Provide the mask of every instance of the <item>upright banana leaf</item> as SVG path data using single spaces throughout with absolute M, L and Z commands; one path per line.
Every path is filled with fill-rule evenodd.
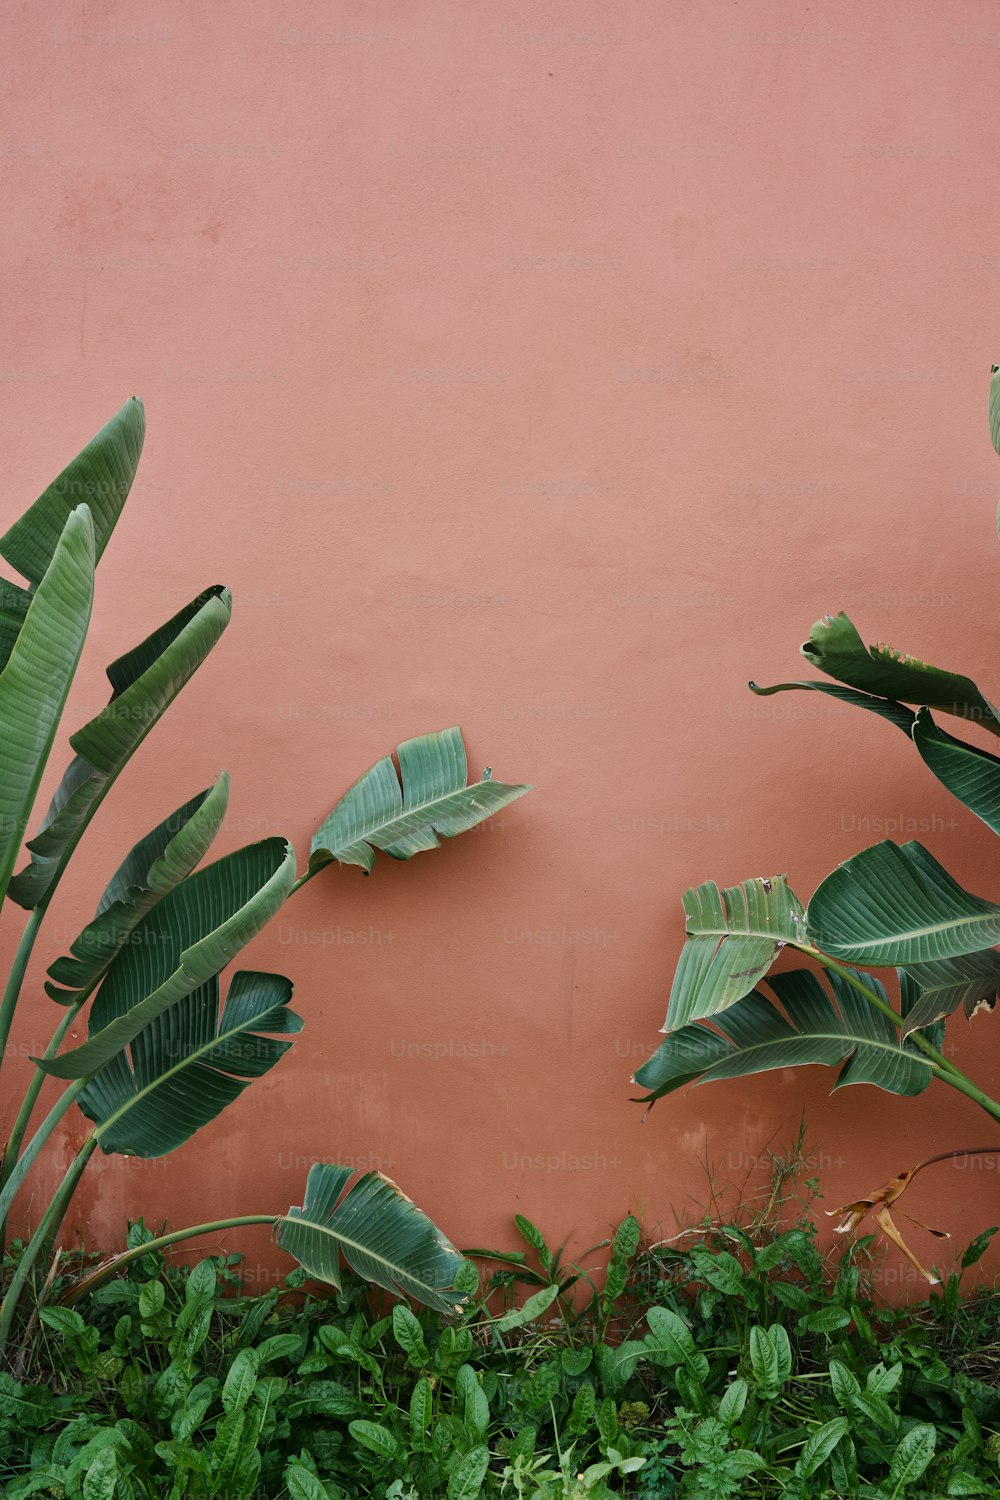
M 849 687 L 884 700 L 938 709 L 977 723 L 994 734 L 1000 735 L 1000 714 L 969 678 L 931 666 L 883 644 L 867 648 L 855 627 L 843 612 L 835 616 L 826 616 L 814 625 L 801 652 L 816 668 Z M 765 691 L 775 691 L 804 685 L 790 682 Z
M 0 671 L 6 665 L 22 627 L 32 598 L 32 592 L 0 576 Z
M 96 984 L 151 907 L 201 863 L 221 825 L 228 803 L 229 777 L 223 772 L 214 786 L 184 804 L 134 846 L 116 872 L 101 898 L 95 918 L 72 943 L 70 956 L 60 958 L 50 966 L 46 992 L 59 1003 L 68 1004 L 78 1001 Z
M 34 590 L 48 568 L 69 515 L 79 504 L 87 504 L 94 525 L 95 565 L 99 561 L 130 488 L 142 446 L 144 422 L 142 403 L 133 398 L 115 415 L 18 521 L 0 539 L 0 554 L 29 581 L 28 588 L 0 577 L 0 671 L 5 666 L 23 624 Z
M 467 757 L 459 727 L 408 740 L 398 746 L 399 775 L 390 755 L 380 761 L 350 788 L 317 830 L 311 844 L 310 869 L 315 870 L 335 861 L 371 872 L 378 849 L 401 861 L 438 846 L 441 838 L 451 838 L 479 824 L 532 788 L 526 785 L 507 785 L 493 781 L 490 767 L 479 782 L 467 786 Z
M 923 846 L 915 841 L 900 845 L 886 839 L 844 862 L 821 883 L 808 906 L 807 925 L 810 940 L 826 955 L 852 963 L 906 967 L 977 952 L 1000 941 L 1000 906 L 965 892 Z
M 92 608 L 94 573 L 94 531 L 90 510 L 84 504 L 71 511 L 26 613 L 22 627 L 0 675 L 0 731 L 3 737 L 3 752 L 0 756 L 0 900 L 7 892 L 24 833 L 83 646 Z
M 721 889 L 712 881 L 688 890 L 683 898 L 688 936 L 676 970 L 663 1030 L 674 1031 L 724 1010 L 751 991 L 758 979 L 765 975 L 784 946 L 804 942 L 804 913 L 801 903 L 788 886 L 785 876 L 749 879 L 738 886 Z
M 48 1073 L 61 1078 L 92 1077 L 158 1018 L 217 975 L 275 914 L 287 897 L 295 876 L 295 853 L 283 838 L 271 838 L 245 847 L 194 872 L 169 891 L 136 926 L 128 943 L 116 954 L 89 1010 L 89 1039 L 71 1051 L 38 1064 Z
M 671 1033 L 635 1075 L 635 1081 L 651 1093 L 640 1101 L 648 1105 L 687 1084 L 730 1079 L 782 1068 L 810 1065 L 842 1066 L 834 1088 L 869 1082 L 895 1094 L 914 1095 L 923 1091 L 933 1078 L 933 1064 L 911 1044 L 900 1039 L 896 1027 L 834 972 L 829 974 L 836 1005 L 815 973 L 803 970 L 771 975 L 766 982 L 780 1004 L 780 1008 L 758 988 L 707 1023 L 694 1023 Z M 886 1001 L 888 995 L 878 980 L 861 973 L 860 979 Z
M 47 901 L 84 830 L 125 764 L 214 646 L 230 620 L 231 606 L 229 591 L 219 585 L 204 592 L 141 643 L 106 669 L 113 695 L 105 709 L 71 737 L 70 744 L 76 754 L 56 792 L 38 834 L 27 843 L 31 859 L 10 884 L 10 896 L 27 909 Z
M 49 566 L 69 516 L 78 505 L 87 504 L 93 520 L 95 565 L 100 559 L 130 491 L 142 449 L 145 431 L 145 417 L 142 401 L 131 397 L 0 539 L 0 555 L 35 587 L 40 583 Z
M 378 1172 L 367 1172 L 341 1197 L 354 1168 L 317 1163 L 309 1170 L 304 1204 L 275 1220 L 276 1241 L 297 1259 L 310 1276 L 341 1287 L 341 1255 L 358 1274 L 397 1295 L 408 1295 L 445 1313 L 459 1311 L 463 1298 L 452 1289 L 463 1259 L 453 1245 L 394 1183 Z
M 217 975 L 165 1012 L 131 1041 L 130 1058 L 123 1049 L 88 1082 L 77 1103 L 95 1123 L 98 1142 L 104 1152 L 151 1158 L 163 1156 L 181 1145 L 235 1101 L 252 1080 L 271 1070 L 293 1043 L 273 1038 L 299 1032 L 303 1020 L 288 1008 L 293 985 L 281 975 L 243 971 L 235 974 L 220 1018 Z

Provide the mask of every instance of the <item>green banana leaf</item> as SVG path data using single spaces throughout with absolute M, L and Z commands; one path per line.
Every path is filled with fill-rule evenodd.
M 228 805 L 229 777 L 223 771 L 215 785 L 184 804 L 134 846 L 116 872 L 101 898 L 95 918 L 72 943 L 70 956 L 61 957 L 50 966 L 45 990 L 57 1003 L 70 1004 L 81 1000 L 97 983 L 149 909 L 201 862 L 220 828 Z
M 491 768 L 487 768 L 479 782 L 467 786 L 467 757 L 459 727 L 408 740 L 398 746 L 399 775 L 391 757 L 387 755 L 353 785 L 319 827 L 311 843 L 310 870 L 316 870 L 332 862 L 359 866 L 369 874 L 378 849 L 401 861 L 438 846 L 441 838 L 451 838 L 477 825 L 531 789 L 528 785 L 508 785 L 493 781 Z
M 82 505 L 71 512 L 24 618 L 24 623 L 0 676 L 0 727 L 3 737 L 3 753 L 0 757 L 0 901 L 7 891 L 35 798 L 83 646 L 91 614 L 94 577 L 94 529 L 88 506 Z
M 102 555 L 130 491 L 142 449 L 145 431 L 145 416 L 142 401 L 131 397 L 33 504 L 0 538 L 0 555 L 35 587 L 40 583 L 49 566 L 70 514 L 79 504 L 87 504 L 93 520 L 95 567 Z
M 927 1029 L 935 1022 L 952 1014 L 961 1006 L 966 1017 L 971 1019 L 979 1009 L 993 1010 L 1000 999 L 1000 953 L 989 949 L 983 951 L 909 966 L 904 970 L 915 990 L 912 1002 L 906 1010 L 905 1033 L 918 1028 Z
M 978 952 L 1000 940 L 1000 907 L 966 892 L 919 842 L 900 845 L 885 839 L 843 863 L 822 882 L 808 906 L 807 928 L 810 939 L 824 954 L 856 964 L 905 967 Z
M 722 890 L 711 880 L 684 893 L 687 937 L 674 978 L 664 1030 L 675 1031 L 727 1009 L 753 989 L 786 944 L 796 945 L 804 939 L 804 911 L 801 903 L 788 886 L 785 877 L 755 878 Z
M 10 884 L 10 897 L 27 909 L 47 901 L 86 827 L 123 767 L 219 639 L 230 619 L 231 601 L 228 590 L 219 586 L 206 590 L 141 643 L 106 669 L 113 695 L 105 709 L 71 737 L 70 744 L 76 754 L 56 792 L 39 831 L 27 844 L 31 859 Z
M 446 1313 L 459 1312 L 468 1295 L 454 1287 L 464 1261 L 463 1257 L 434 1224 L 393 1182 L 376 1172 L 367 1173 L 348 1188 L 354 1168 L 318 1162 L 309 1171 L 303 1208 L 293 1207 L 271 1220 L 277 1243 L 299 1261 L 309 1276 L 341 1289 L 341 1259 L 361 1275 L 398 1296 L 408 1296 Z M 62 1291 L 59 1302 L 70 1305 L 104 1284 L 139 1257 L 143 1246 L 135 1245 L 102 1263 Z M 277 1009 L 257 1022 L 261 1029 L 279 1030 Z M 281 980 L 278 976 L 244 976 L 250 980 Z M 150 1134 L 157 1134 L 159 1125 L 150 1115 Z M 234 1071 L 226 1061 L 224 1071 Z
M 233 977 L 221 1017 L 219 1013 L 219 982 L 217 976 L 181 1000 L 131 1041 L 131 1062 L 123 1049 L 87 1083 L 77 1102 L 94 1124 L 102 1151 L 155 1159 L 175 1150 L 238 1098 L 252 1080 L 271 1070 L 293 1043 L 273 1038 L 298 1032 L 304 1023 L 288 1006 L 292 993 L 292 983 L 280 975 L 240 970 Z
M 463 1257 L 418 1207 L 390 1180 L 378 1172 L 367 1172 L 344 1193 L 354 1168 L 315 1163 L 309 1171 L 303 1207 L 293 1208 L 276 1220 L 275 1233 L 278 1244 L 295 1257 L 311 1277 L 341 1287 L 341 1256 L 359 1275 L 397 1295 L 408 1295 L 445 1313 L 459 1311 L 463 1298 L 452 1289 Z
M 752 682 L 748 685 L 757 696 L 766 696 L 790 690 L 812 690 L 865 709 L 894 724 L 912 739 L 926 766 L 953 795 L 996 832 L 1000 832 L 1000 758 L 947 734 L 936 725 L 929 710 L 922 707 L 915 713 L 904 705 L 889 699 L 879 698 L 834 684 L 815 681 L 794 681 L 762 687 Z
M 750 680 L 748 686 L 755 695 L 764 697 L 787 691 L 798 690 L 816 691 L 839 701 L 865 709 L 894 724 L 910 737 L 915 716 L 912 710 L 893 700 L 878 697 L 836 684 L 809 680 L 801 680 L 761 686 Z
M 1000 715 L 969 678 L 933 667 L 882 644 L 867 649 L 853 624 L 844 613 L 825 617 L 814 625 L 801 652 L 815 667 L 840 683 L 883 699 L 941 710 L 977 723 L 994 734 L 1000 735 Z
M 271 838 L 245 847 L 194 872 L 175 886 L 144 916 L 112 962 L 89 1010 L 88 1040 L 71 1051 L 49 1060 L 36 1060 L 46 1073 L 63 1078 L 91 1077 L 160 1016 L 217 975 L 275 914 L 287 897 L 295 877 L 295 853 L 283 838 Z
M 640 1101 L 648 1105 L 687 1084 L 730 1079 L 782 1068 L 810 1065 L 841 1066 L 834 1088 L 868 1082 L 898 1095 L 916 1095 L 925 1090 L 934 1074 L 930 1060 L 899 1037 L 896 1027 L 834 972 L 829 975 L 836 1005 L 815 973 L 799 970 L 771 975 L 766 982 L 782 1008 L 758 988 L 707 1023 L 694 1023 L 671 1033 L 635 1075 L 635 1082 L 651 1092 Z M 886 991 L 876 978 L 860 973 L 861 980 L 887 1001 Z
M 912 734 L 914 743 L 923 761 L 940 782 L 971 811 L 996 833 L 1000 833 L 1000 758 L 951 736 L 937 726 L 928 710 L 920 709 L 916 716 Z
M 32 598 L 32 592 L 0 577 L 0 671 L 6 665 L 22 627 Z

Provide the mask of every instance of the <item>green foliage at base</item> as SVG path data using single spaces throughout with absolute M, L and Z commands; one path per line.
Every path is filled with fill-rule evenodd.
M 602 1497 L 789 1500 L 992 1495 L 1000 1493 L 1000 1392 L 990 1351 L 1000 1348 L 1000 1293 L 959 1297 L 960 1273 L 980 1256 L 989 1236 L 970 1248 L 940 1294 L 901 1312 L 878 1307 L 874 1293 L 879 1270 L 862 1240 L 832 1270 L 820 1255 L 810 1217 L 755 1219 L 701 1225 L 659 1245 L 640 1245 L 638 1222 L 629 1215 L 611 1238 L 571 1263 L 527 1219 L 517 1219 L 524 1251 L 480 1253 L 463 1270 L 470 1301 L 457 1318 L 389 1299 L 349 1276 L 339 1293 L 307 1283 L 301 1269 L 263 1294 L 249 1295 L 238 1257 L 217 1256 L 180 1270 L 152 1251 L 76 1308 L 50 1301 L 10 1373 L 0 1373 L 0 1468 L 9 1500 L 36 1495 L 71 1500 L 145 1500 L 150 1497 L 244 1500 L 598 1500 Z M 140 1224 L 131 1226 L 133 1246 L 152 1237 Z

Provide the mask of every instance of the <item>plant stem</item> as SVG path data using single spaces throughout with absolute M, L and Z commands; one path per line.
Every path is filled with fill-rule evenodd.
M 30 1082 L 4 1149 L 2 1164 L 0 1168 L 0 1191 L 5 1187 L 18 1163 L 21 1145 L 46 1076 L 43 1070 L 36 1064 L 35 1071 Z M 43 1055 L 47 1061 L 57 1053 L 64 1037 L 87 997 L 85 996 L 67 1008 L 63 1017 Z M 7 1209 L 0 1195 L 0 1251 L 3 1247 Z
M 995 1120 L 1000 1121 L 1000 1104 L 982 1091 L 954 1064 L 935 1048 L 918 1029 L 911 1032 L 908 1038 L 933 1062 L 935 1075 L 974 1101 Z M 895 1009 L 861 981 L 853 971 L 809 945 L 802 949 L 825 967 L 836 972 L 877 1010 L 891 1020 L 895 1026 L 902 1027 L 904 1020 Z
M 155 1253 L 185 1240 L 234 1228 L 262 1224 L 275 1225 L 280 1215 L 269 1214 L 232 1217 L 192 1226 L 166 1234 L 136 1246 L 111 1258 L 72 1286 L 60 1299 L 63 1305 L 71 1304 L 98 1287 L 131 1263 L 149 1253 Z
M 67 1171 L 18 1263 L 16 1270 L 0 1306 L 0 1354 L 4 1351 L 9 1341 L 20 1299 L 38 1258 L 45 1247 L 58 1233 L 84 1170 L 97 1144 L 96 1134 L 91 1134 L 80 1149 Z
M 0 1069 L 4 1061 L 14 1015 L 28 964 L 45 911 L 45 906 L 36 906 L 29 914 L 12 963 L 0 1005 Z
M 310 867 L 300 876 L 295 880 L 289 889 L 286 899 L 287 900 L 310 881 L 321 869 L 326 868 L 326 865 Z
M 967 1076 L 956 1070 L 944 1072 L 937 1068 L 934 1070 L 939 1078 L 967 1096 L 976 1103 L 993 1119 L 1000 1122 L 1000 1103 L 987 1095 L 969 1080 Z
M 38 1128 L 24 1153 L 8 1168 L 5 1160 L 5 1177 L 0 1187 L 0 1233 L 5 1227 L 7 1218 L 17 1192 L 38 1155 L 69 1108 L 84 1088 L 86 1080 L 76 1080 L 65 1089 Z

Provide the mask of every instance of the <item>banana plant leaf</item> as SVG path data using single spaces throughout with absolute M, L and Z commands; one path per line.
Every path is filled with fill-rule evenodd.
M 76 753 L 55 794 L 38 834 L 27 843 L 31 859 L 10 884 L 10 897 L 27 909 L 47 901 L 79 840 L 119 773 L 221 636 L 232 614 L 229 591 L 219 586 L 203 592 L 144 641 L 107 667 L 113 695 L 105 709 L 70 738 L 70 745 Z
M 209 849 L 226 813 L 229 791 L 229 776 L 223 772 L 214 786 L 185 803 L 134 846 L 116 872 L 101 898 L 96 915 L 72 943 L 70 955 L 58 959 L 49 967 L 45 990 L 51 998 L 64 1005 L 77 1002 L 94 987 L 150 908 L 195 868 Z
M 25 830 L 83 646 L 91 614 L 94 578 L 94 529 L 89 509 L 83 504 L 70 513 L 24 619 L 24 623 L 0 676 L 0 727 L 3 737 L 3 753 L 0 757 L 0 899 L 7 893 Z
M 271 838 L 245 847 L 194 872 L 173 888 L 149 911 L 114 958 L 89 1010 L 88 1040 L 71 1051 L 38 1063 L 46 1073 L 63 1078 L 86 1078 L 96 1073 L 155 1020 L 217 975 L 275 914 L 287 897 L 295 877 L 295 853 L 283 838 Z
M 635 1075 L 635 1082 L 651 1092 L 639 1102 L 650 1104 L 687 1084 L 730 1079 L 782 1068 L 812 1065 L 841 1066 L 834 1088 L 869 1082 L 898 1095 L 917 1095 L 925 1089 L 933 1077 L 933 1064 L 911 1044 L 900 1039 L 895 1024 L 857 993 L 835 972 L 828 975 L 836 1005 L 817 975 L 805 969 L 771 975 L 767 983 L 781 1007 L 758 988 L 706 1024 L 698 1022 L 671 1033 Z M 877 979 L 862 973 L 858 977 L 886 1001 L 887 993 Z
M 448 1314 L 460 1311 L 468 1295 L 454 1286 L 464 1262 L 463 1257 L 435 1225 L 395 1184 L 378 1172 L 368 1172 L 348 1187 L 354 1168 L 318 1162 L 309 1170 L 304 1205 L 275 1216 L 265 1215 L 177 1232 L 168 1238 L 171 1242 L 207 1228 L 236 1228 L 242 1223 L 271 1222 L 278 1243 L 299 1262 L 310 1276 L 340 1289 L 342 1259 L 364 1277 L 398 1296 L 408 1296 Z M 136 1244 L 107 1260 L 61 1291 L 59 1302 L 65 1305 L 75 1303 L 147 1253 L 144 1244 Z M 246 976 L 270 980 L 277 976 Z M 262 1021 L 277 1019 L 274 1012 Z
M 683 947 L 673 983 L 663 1030 L 675 1031 L 726 1009 L 751 991 L 757 981 L 767 972 L 784 946 L 804 941 L 804 909 L 783 876 L 750 879 L 739 885 L 721 890 L 713 881 L 688 890 L 683 897 L 688 937 Z
M 1000 906 L 967 893 L 919 842 L 912 841 L 900 846 L 887 839 L 846 860 L 821 883 L 808 906 L 807 930 L 813 944 L 827 955 L 855 964 L 907 967 L 978 952 L 1000 940 Z
M 760 697 L 792 690 L 812 690 L 867 710 L 896 725 L 913 741 L 926 766 L 951 793 L 995 832 L 1000 833 L 1000 758 L 947 734 L 936 725 L 929 710 L 921 707 L 916 713 L 900 703 L 866 694 L 831 683 L 803 680 L 762 687 L 752 682 L 748 686 Z
M 311 843 L 310 870 L 316 870 L 332 862 L 359 866 L 369 875 L 378 849 L 402 861 L 476 826 L 531 789 L 529 785 L 509 785 L 493 781 L 491 768 L 486 768 L 480 781 L 467 786 L 467 756 L 459 727 L 408 740 L 398 746 L 399 774 L 390 755 L 385 757 L 355 783 L 319 827 Z
M 1000 714 L 969 678 L 933 667 L 883 644 L 867 648 L 853 624 L 844 613 L 825 617 L 814 625 L 801 653 L 818 669 L 847 686 L 884 699 L 942 710 L 977 723 L 994 734 L 1000 735 Z
M 141 400 L 130 398 L 0 539 L 0 555 L 35 587 L 40 583 L 49 566 L 70 514 L 79 504 L 87 504 L 93 520 L 95 565 L 100 560 L 130 491 L 143 446 L 146 418 Z
M 24 589 L 10 581 L 0 577 L 0 672 L 6 664 L 23 625 L 32 597 L 31 591 Z
M 906 1010 L 905 1034 L 920 1027 L 931 1037 L 929 1028 L 961 1007 L 969 1020 L 980 1010 L 992 1011 L 1000 999 L 1000 953 L 988 948 L 984 951 L 908 966 L 904 971 L 913 987 L 912 999 Z
M 940 782 L 971 811 L 996 833 L 1000 833 L 1000 758 L 951 736 L 936 725 L 929 711 L 923 708 L 917 712 L 912 735 L 914 743 L 923 761 Z
M 847 704 L 865 709 L 894 724 L 910 738 L 915 716 L 914 712 L 898 702 L 889 699 L 878 697 L 836 684 L 810 680 L 800 680 L 762 686 L 750 681 L 748 686 L 755 695 L 764 697 L 783 692 L 800 690 L 815 691 Z
M 123 1049 L 87 1083 L 77 1102 L 94 1124 L 102 1151 L 154 1159 L 175 1150 L 236 1100 L 253 1079 L 267 1073 L 293 1044 L 274 1038 L 299 1032 L 303 1020 L 288 1008 L 293 985 L 281 975 L 240 970 L 233 977 L 221 1017 L 219 1013 L 219 983 L 217 975 L 160 1016 L 131 1042 L 130 1060 Z
M 310 1276 L 341 1287 L 341 1256 L 361 1276 L 397 1295 L 408 1295 L 445 1313 L 459 1311 L 463 1298 L 452 1289 L 463 1259 L 459 1252 L 416 1205 L 390 1180 L 378 1172 L 367 1172 L 344 1193 L 354 1168 L 318 1163 L 309 1170 L 303 1207 L 291 1208 L 275 1222 L 276 1242 L 296 1258 Z

